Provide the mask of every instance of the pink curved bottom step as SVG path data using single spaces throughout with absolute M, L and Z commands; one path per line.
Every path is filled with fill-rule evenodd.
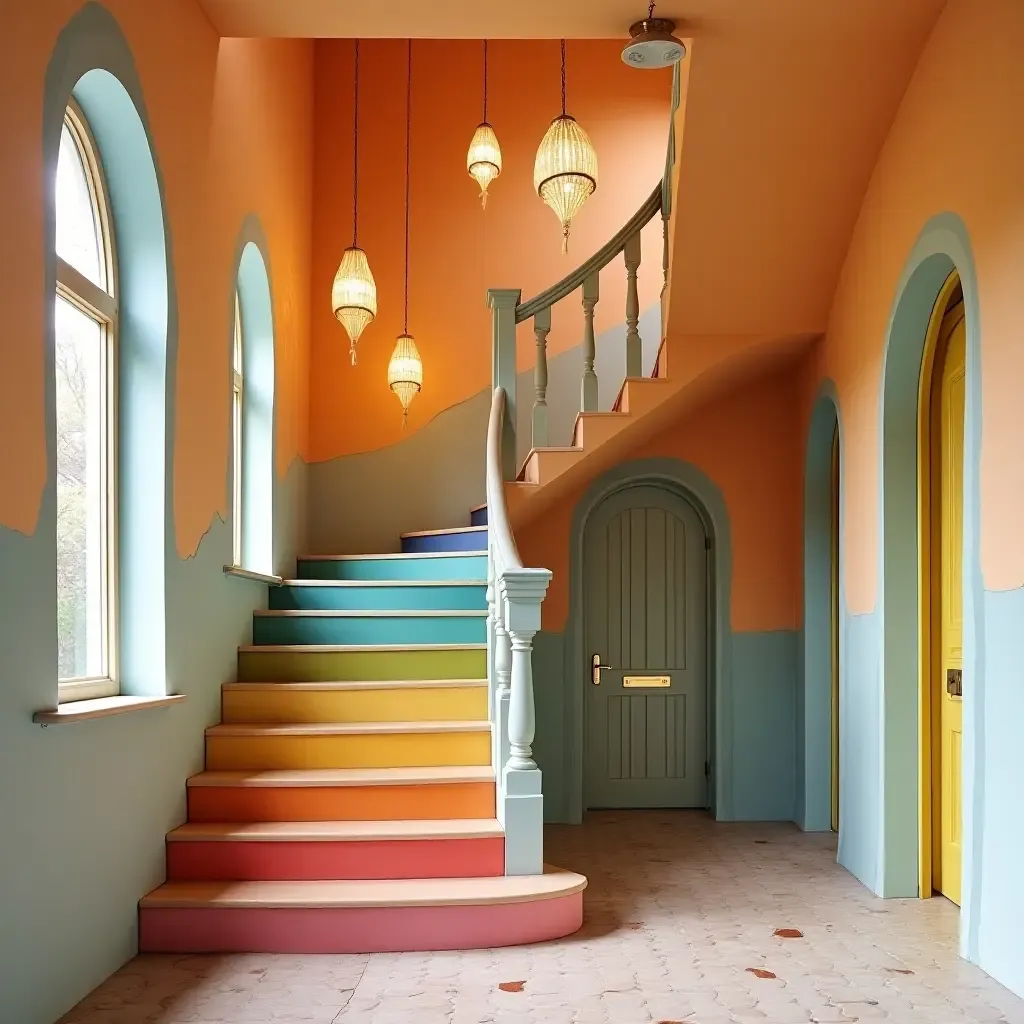
M 184 881 L 367 879 L 446 878 L 496 876 L 504 875 L 504 838 L 412 840 L 365 842 L 257 842 L 248 841 L 172 842 L 167 843 L 168 879 Z
M 505 904 L 401 907 L 253 908 L 167 908 L 141 907 L 140 912 L 140 952 L 187 953 L 238 952 L 267 953 L 359 953 L 429 951 L 500 947 L 541 942 L 569 935 L 581 928 L 583 917 L 583 892 L 578 892 L 557 898 Z

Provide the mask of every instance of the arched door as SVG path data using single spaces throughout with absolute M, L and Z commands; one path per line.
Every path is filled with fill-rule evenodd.
M 930 554 L 932 600 L 931 651 L 933 887 L 958 905 L 961 900 L 963 624 L 962 596 L 963 504 L 963 478 L 966 330 L 963 298 L 958 288 L 941 323 L 935 359 L 931 397 L 931 464 L 932 524 Z
M 614 493 L 595 511 L 587 525 L 584 540 L 584 630 L 587 667 L 585 710 L 585 801 L 588 808 L 703 807 L 708 805 L 707 718 L 707 603 L 708 593 L 706 532 L 696 510 L 679 495 L 657 486 L 639 485 Z

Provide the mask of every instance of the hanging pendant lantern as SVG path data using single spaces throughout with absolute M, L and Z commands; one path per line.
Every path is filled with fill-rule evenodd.
M 359 89 L 359 41 L 355 40 L 354 76 L 355 80 L 354 94 L 353 195 L 353 244 L 345 250 L 332 285 L 332 308 L 335 316 L 349 334 L 351 363 L 355 366 L 357 359 L 356 347 L 361 334 L 377 315 L 377 297 L 376 286 L 365 252 L 357 245 L 358 211 L 358 121 Z
M 422 362 L 418 349 L 412 336 L 407 334 L 399 335 L 389 362 L 388 371 L 388 385 L 401 402 L 403 413 L 403 426 L 407 420 L 409 407 L 414 397 L 421 390 L 423 378 Z
M 404 321 L 403 332 L 397 339 L 388 367 L 388 386 L 398 398 L 402 406 L 403 430 L 407 423 L 409 405 L 422 388 L 423 374 L 422 361 L 416 344 L 408 329 L 409 315 L 409 250 L 410 228 L 410 179 L 412 62 L 412 43 L 409 39 L 407 53 L 407 98 L 405 209 L 405 260 Z
M 554 212 L 562 226 L 563 236 L 562 254 L 568 253 L 568 241 L 572 220 L 596 189 L 598 181 L 597 155 L 586 132 L 566 111 L 565 96 L 566 50 L 565 40 L 561 40 L 562 87 L 562 113 L 552 121 L 540 144 L 536 155 L 534 173 L 534 186 L 539 196 Z
M 484 73 L 483 94 L 483 119 L 474 132 L 467 155 L 467 170 L 480 186 L 480 196 L 482 208 L 486 209 L 489 184 L 501 174 L 502 166 L 501 150 L 494 129 L 487 119 L 487 40 L 483 40 L 483 69 Z

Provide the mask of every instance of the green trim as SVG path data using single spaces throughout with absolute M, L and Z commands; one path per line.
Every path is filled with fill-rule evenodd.
M 734 813 L 733 776 L 733 728 L 730 590 L 732 570 L 731 535 L 725 499 L 716 484 L 699 469 L 687 462 L 666 457 L 630 461 L 614 467 L 593 482 L 574 509 L 570 539 L 570 609 L 565 631 L 564 666 L 567 689 L 564 740 L 567 814 L 571 823 L 582 821 L 583 801 L 583 683 L 586 677 L 583 619 L 582 574 L 584 529 L 591 515 L 605 498 L 623 489 L 640 484 L 667 487 L 693 504 L 713 544 L 707 566 L 710 575 L 708 624 L 711 635 L 709 654 L 709 750 L 712 808 L 718 819 L 731 820 Z

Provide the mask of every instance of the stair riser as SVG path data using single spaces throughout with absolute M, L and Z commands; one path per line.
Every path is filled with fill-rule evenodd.
M 207 736 L 206 761 L 208 770 L 253 769 L 267 770 L 280 769 L 440 767 L 445 766 L 486 766 L 490 764 L 490 736 L 488 732 L 466 733 L 420 733 L 300 736 Z
M 281 586 L 269 588 L 269 605 L 270 609 L 320 610 L 486 610 L 486 587 L 482 585 L 450 586 L 396 586 L 341 587 L 320 586 L 306 587 Z
M 470 687 L 401 688 L 381 690 L 340 690 L 324 691 L 279 689 L 254 691 L 225 688 L 222 699 L 223 721 L 227 723 L 277 723 L 281 724 L 422 721 L 483 721 L 488 719 L 488 693 L 485 686 Z
M 255 616 L 253 622 L 253 643 L 277 645 L 305 644 L 355 645 L 400 644 L 457 644 L 486 642 L 486 620 L 482 617 L 352 617 L 336 618 L 312 616 L 293 616 L 277 617 Z
M 475 526 L 484 526 L 488 525 L 487 507 L 471 511 L 470 525 Z
M 412 553 L 467 551 L 478 552 L 487 548 L 487 535 L 485 531 L 469 533 L 441 533 L 437 534 L 402 538 L 401 547 L 403 552 Z
M 297 570 L 299 579 L 382 580 L 453 580 L 466 579 L 473 580 L 486 579 L 486 555 L 457 555 L 439 558 L 422 557 L 329 560 L 299 559 Z
M 140 953 L 191 953 L 240 952 L 265 953 L 358 953 L 449 950 L 501 947 L 541 942 L 571 934 L 581 927 L 583 916 L 582 892 L 568 896 L 535 902 L 472 906 L 278 909 L 272 908 L 140 908 Z
M 240 681 L 296 682 L 307 681 L 353 681 L 457 679 L 486 677 L 486 650 L 432 650 L 400 651 L 240 651 L 238 657 L 238 677 Z
M 504 840 L 500 837 L 488 838 L 334 842 L 330 841 L 168 841 L 167 846 L 167 870 L 170 881 L 292 881 L 296 880 L 445 878 L 496 876 L 504 875 Z
M 387 786 L 287 787 L 188 787 L 188 819 L 193 822 L 355 821 L 466 819 L 494 817 L 496 803 L 494 782 Z

